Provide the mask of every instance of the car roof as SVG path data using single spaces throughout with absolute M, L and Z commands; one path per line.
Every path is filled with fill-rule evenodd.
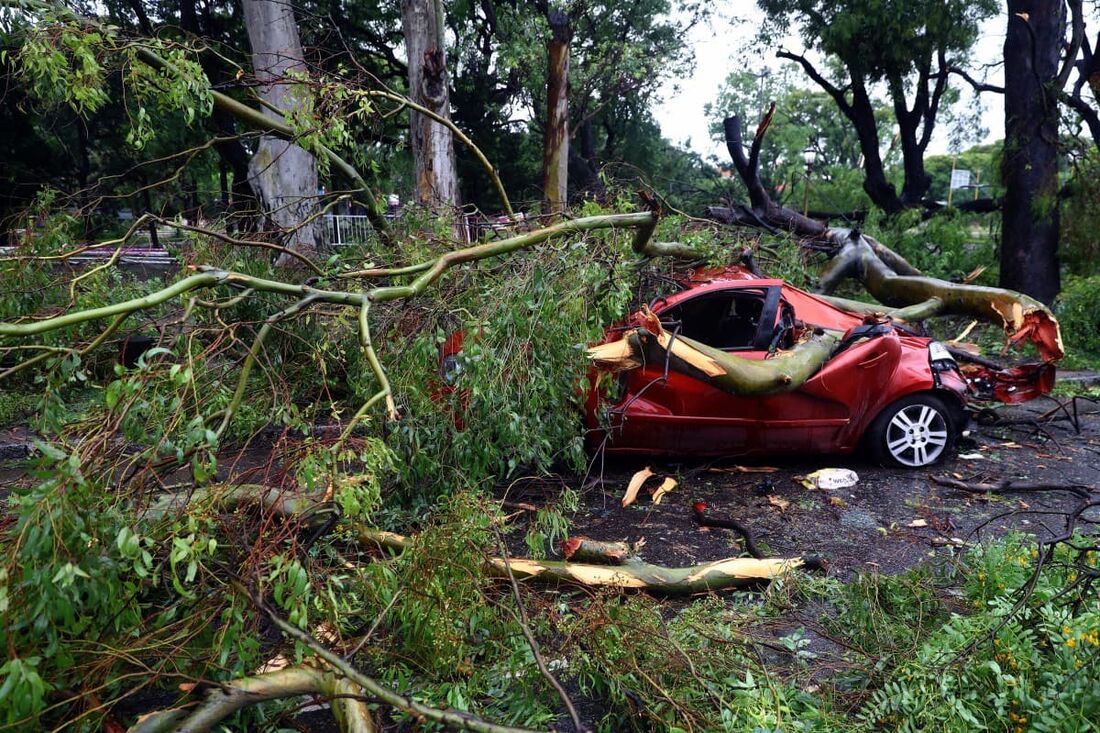
M 687 288 L 679 293 L 665 297 L 659 310 L 664 310 L 690 299 L 706 294 L 724 291 L 781 287 L 784 299 L 794 308 L 796 316 L 803 321 L 826 328 L 845 331 L 863 322 L 863 317 L 844 310 L 815 295 L 795 287 L 779 279 L 755 278 L 739 278 L 725 278 L 709 279 L 703 282 L 695 281 L 689 283 Z

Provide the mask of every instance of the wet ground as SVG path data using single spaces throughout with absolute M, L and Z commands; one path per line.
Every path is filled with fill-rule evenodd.
M 1100 405 L 1078 400 L 1079 433 L 1052 399 L 1044 398 L 1025 405 L 997 410 L 1001 425 L 971 424 L 971 434 L 950 457 L 931 470 L 900 470 L 879 467 L 858 456 L 782 456 L 746 464 L 735 460 L 712 462 L 621 461 L 607 464 L 582 492 L 582 507 L 571 523 L 571 532 L 602 540 L 646 541 L 640 554 L 649 562 L 675 566 L 720 559 L 742 553 L 743 547 L 736 531 L 698 527 L 691 504 L 704 500 L 708 516 L 734 519 L 749 529 L 763 553 L 777 556 L 821 555 L 829 561 L 831 572 L 844 579 L 863 569 L 894 573 L 914 565 L 936 548 L 961 545 L 1014 529 L 1045 535 L 1061 530 L 1060 519 L 1041 512 L 1060 511 L 1075 505 L 1074 496 L 1057 491 L 997 496 L 972 494 L 934 484 L 932 477 L 953 478 L 973 483 L 1007 481 L 1100 486 Z M 849 468 L 860 476 L 854 487 L 829 491 L 806 488 L 793 479 L 825 467 Z M 648 466 L 658 475 L 648 480 L 633 505 L 623 509 L 621 499 L 633 472 Z M 553 486 L 512 487 L 509 500 L 540 503 Z M 678 486 L 656 506 L 648 494 L 666 475 L 678 480 Z M 748 469 L 775 468 L 771 473 L 742 473 L 737 466 Z M 1061 419 L 1049 420 L 1052 407 Z

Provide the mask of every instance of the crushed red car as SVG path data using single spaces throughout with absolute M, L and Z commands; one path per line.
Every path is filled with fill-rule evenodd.
M 746 359 L 763 360 L 792 346 L 798 335 L 814 329 L 843 334 L 825 363 L 794 390 L 758 395 L 734 394 L 680 370 L 670 369 L 668 360 L 651 360 L 611 375 L 592 372 L 585 402 L 589 447 L 614 453 L 698 456 L 771 455 L 790 453 L 841 454 L 863 451 L 874 460 L 891 466 L 916 467 L 931 465 L 946 455 L 968 422 L 967 403 L 979 390 L 1031 396 L 1049 391 L 1054 375 L 1051 364 L 1037 370 L 999 374 L 987 368 L 966 377 L 948 348 L 889 319 L 856 315 L 780 280 L 756 278 L 738 267 L 726 270 L 695 273 L 681 292 L 653 300 L 645 317 L 640 313 L 607 330 L 603 344 L 614 341 L 647 318 L 657 318 L 668 334 Z M 443 346 L 442 371 L 445 380 L 452 381 L 463 336 L 457 334 Z

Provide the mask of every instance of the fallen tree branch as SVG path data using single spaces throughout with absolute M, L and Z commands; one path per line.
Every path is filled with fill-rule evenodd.
M 330 672 L 303 665 L 255 675 L 211 686 L 203 685 L 206 692 L 204 700 L 193 709 L 175 708 L 146 716 L 129 729 L 130 733 L 206 733 L 227 717 L 247 707 L 265 701 L 304 695 L 321 695 L 333 699 L 333 713 L 341 723 L 343 733 L 373 733 L 376 729 L 364 702 L 352 698 L 363 696 L 360 687 Z
M 517 581 L 507 561 L 506 547 L 499 533 L 494 530 L 501 555 L 505 560 L 505 567 L 507 571 L 507 576 L 517 608 L 516 618 L 526 639 L 540 673 L 556 692 L 569 714 L 575 733 L 589 733 L 590 729 L 584 725 L 571 698 L 560 682 L 550 670 L 541 652 L 540 647 L 531 630 L 527 614 Z
M 994 482 L 970 483 L 958 479 L 932 476 L 932 481 L 937 485 L 977 494 L 1033 493 L 1057 491 L 1065 491 L 1083 499 L 1089 498 L 1093 493 L 1088 486 L 1083 484 L 1050 483 L 1042 482 L 1020 482 L 1004 479 Z
M 837 335 L 823 331 L 810 334 L 791 349 L 766 360 L 754 360 L 736 356 L 682 336 L 674 337 L 665 330 L 656 315 L 644 309 L 640 317 L 641 324 L 623 334 L 619 340 L 592 347 L 588 351 L 589 358 L 601 368 L 611 371 L 634 369 L 646 363 L 666 363 L 669 369 L 693 377 L 730 394 L 747 395 L 777 394 L 795 390 L 820 369 L 831 356 L 839 340 Z
M 1023 294 L 994 287 L 953 283 L 917 274 L 899 274 L 884 261 L 868 238 L 857 231 L 832 230 L 831 236 L 844 241 L 840 250 L 829 264 L 828 276 L 822 275 L 820 288 L 827 293 L 843 276 L 854 276 L 861 280 L 871 295 L 888 306 L 902 307 L 925 303 L 935 298 L 941 300 L 940 312 L 975 317 L 985 321 L 1001 324 L 1010 344 L 1026 339 L 1035 345 L 1044 361 L 1056 361 L 1064 355 L 1059 325 L 1050 310 L 1040 302 Z
M 485 569 L 494 578 L 526 580 L 643 590 L 660 595 L 676 595 L 749 586 L 765 582 L 798 568 L 819 569 L 823 567 L 822 560 L 812 557 L 778 558 L 731 558 L 680 568 L 672 568 L 646 563 L 631 554 L 619 567 L 586 563 L 498 557 L 486 558 Z M 319 502 L 315 496 L 288 496 L 283 492 L 259 485 L 241 485 L 225 490 L 196 491 L 190 499 L 180 494 L 157 503 L 150 511 L 166 512 L 179 509 L 202 498 L 235 504 L 248 501 L 258 501 L 282 516 L 297 517 Z M 353 528 L 355 540 L 361 546 L 383 549 L 398 553 L 415 547 L 415 541 L 402 535 L 355 524 Z
M 743 539 L 746 552 L 751 556 L 758 559 L 763 559 L 763 555 L 757 546 L 751 533 L 746 527 L 736 520 L 710 517 L 706 516 L 707 504 L 701 501 L 693 503 L 693 512 L 697 523 L 702 527 L 731 529 L 737 532 Z
M 431 721 L 452 729 L 475 731 L 479 733 L 539 733 L 530 729 L 494 724 L 471 714 L 451 709 L 443 710 L 426 705 L 396 692 L 389 686 L 361 672 L 315 639 L 312 635 L 286 621 L 257 594 L 250 594 L 254 605 L 268 616 L 272 623 L 286 636 L 304 645 L 346 679 L 362 688 L 365 693 L 376 698 L 383 703 L 408 714 L 419 721 Z
M 936 315 L 960 314 L 973 316 L 1003 326 L 1010 345 L 1025 339 L 1036 346 L 1044 362 L 1055 362 L 1064 355 L 1059 326 L 1051 311 L 1041 303 L 1023 294 L 998 288 L 953 283 L 926 276 L 895 252 L 857 230 L 829 229 L 821 222 L 774 203 L 760 181 L 756 158 L 745 154 L 739 117 L 733 115 L 724 121 L 728 150 L 735 167 L 748 190 L 753 214 L 771 228 L 785 229 L 806 240 L 801 243 L 804 248 L 828 253 L 830 258 L 819 275 L 819 291 L 829 295 L 844 279 L 860 280 L 870 294 L 890 308 L 898 309 L 913 308 L 898 315 L 899 319 L 918 320 Z M 707 214 L 720 222 L 753 226 L 751 218 L 730 208 L 711 207 Z M 753 149 L 757 149 L 773 110 L 769 109 L 754 138 Z

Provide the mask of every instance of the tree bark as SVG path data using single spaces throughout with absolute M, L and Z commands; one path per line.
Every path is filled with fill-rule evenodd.
M 565 209 L 568 199 L 569 124 L 568 93 L 571 30 L 569 17 L 564 11 L 554 9 L 546 15 L 552 33 L 548 45 L 547 104 L 547 116 L 544 139 L 544 210 L 548 213 L 559 213 Z
M 440 0 L 404 0 L 402 4 L 402 22 L 408 58 L 409 98 L 443 118 L 450 119 L 449 82 L 445 54 L 443 8 Z M 413 110 L 410 114 L 410 137 L 415 169 L 417 198 L 420 203 L 435 208 L 452 208 L 458 204 L 458 186 L 455 151 L 451 131 L 443 125 Z
M 1002 287 L 1026 293 L 1049 305 L 1061 289 L 1057 253 L 1059 230 L 1058 167 L 1058 106 L 1051 86 L 1058 72 L 1059 48 L 1064 34 L 1065 18 L 1062 0 L 1009 0 L 1007 33 L 1004 47 L 1005 69 L 1005 119 L 1006 133 L 1002 171 L 1005 188 L 1000 263 L 1000 283 Z
M 748 359 L 721 351 L 683 336 L 673 336 L 665 331 L 656 315 L 643 308 L 641 325 L 624 333 L 621 339 L 593 347 L 588 350 L 589 357 L 599 368 L 614 371 L 633 369 L 645 364 L 666 364 L 669 370 L 688 375 L 727 393 L 739 395 L 766 395 L 793 391 L 814 375 L 831 356 L 839 340 L 838 334 L 821 333 L 809 334 L 791 349 L 766 360 Z
M 316 252 L 318 243 L 318 227 L 309 219 L 317 210 L 318 180 L 317 166 L 313 155 L 291 142 L 264 134 L 249 165 L 249 181 L 259 194 L 264 211 L 269 220 L 286 234 L 286 247 L 304 254 Z M 292 5 L 278 0 L 242 0 L 244 18 L 250 41 L 255 75 L 261 86 L 259 92 L 265 102 L 291 118 L 296 110 L 309 103 L 305 90 L 291 80 L 289 75 L 307 73 Z M 281 116 L 266 108 L 263 114 L 282 122 Z M 279 264 L 289 264 L 289 260 L 281 256 Z

